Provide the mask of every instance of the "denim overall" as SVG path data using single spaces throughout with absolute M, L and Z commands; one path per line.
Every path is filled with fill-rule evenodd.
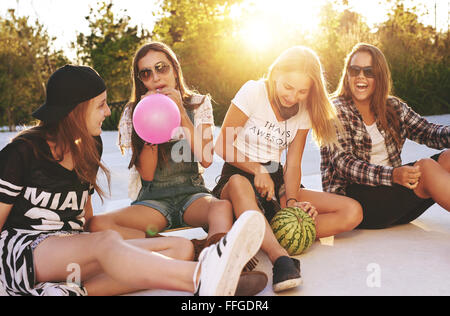
M 167 155 L 167 161 L 162 161 L 158 160 L 153 181 L 146 181 L 141 178 L 142 186 L 137 198 L 131 205 L 145 205 L 157 210 L 165 216 L 169 223 L 167 229 L 172 228 L 185 226 L 182 219 L 184 212 L 196 199 L 210 195 L 210 191 L 205 186 L 203 178 L 199 172 L 199 167 L 187 139 L 183 139 L 164 145 L 168 148 Z M 182 157 L 190 158 L 189 161 L 176 162 L 173 159 L 176 154 L 175 158 Z M 194 122 L 194 112 L 190 110 L 186 110 L 188 115 L 192 122 Z M 189 156 L 184 151 L 189 150 Z

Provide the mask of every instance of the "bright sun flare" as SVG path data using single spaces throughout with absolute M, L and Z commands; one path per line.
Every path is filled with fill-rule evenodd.
M 232 8 L 230 16 L 234 19 L 244 19 L 239 36 L 253 49 L 263 50 L 269 47 L 273 41 L 277 39 L 281 33 L 289 32 L 291 30 L 300 28 L 306 31 L 312 31 L 318 26 L 319 20 L 320 7 L 324 1 L 322 0 L 279 0 L 275 1 L 271 0 L 249 0 L 241 5 Z
M 246 27 L 241 30 L 241 36 L 247 43 L 251 47 L 260 50 L 267 48 L 271 43 L 273 39 L 272 34 L 272 29 L 271 31 L 270 26 L 260 21 L 253 21 L 252 23 L 248 23 Z

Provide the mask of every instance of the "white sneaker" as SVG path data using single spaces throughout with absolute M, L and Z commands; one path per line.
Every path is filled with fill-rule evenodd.
M 194 273 L 195 294 L 203 296 L 233 296 L 236 290 L 241 272 L 246 263 L 257 253 L 261 246 L 264 237 L 265 229 L 265 221 L 264 217 L 260 212 L 254 211 L 246 211 L 240 216 L 231 229 L 219 242 L 205 249 L 200 253 L 199 262 Z M 196 277 L 200 274 L 198 282 Z

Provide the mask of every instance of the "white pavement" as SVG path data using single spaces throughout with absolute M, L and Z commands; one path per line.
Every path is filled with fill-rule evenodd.
M 301 295 L 450 295 L 450 214 L 439 206 L 435 204 L 420 217 L 409 224 L 381 230 L 357 230 L 315 242 L 308 252 L 299 256 L 304 284 L 296 289 L 279 294 L 292 296 Z M 128 158 L 121 156 L 117 145 L 117 132 L 103 132 L 102 137 L 104 145 L 103 160 L 110 169 L 112 174 L 111 195 L 102 205 L 97 195 L 93 197 L 94 213 L 98 214 L 125 206 L 129 203 L 127 195 L 128 187 Z M 309 189 L 321 190 L 320 173 L 320 156 L 318 148 L 309 137 L 303 158 L 302 167 L 302 183 Z M 422 145 L 407 141 L 402 155 L 403 163 L 411 162 L 421 158 L 428 157 L 439 152 Z M 258 257 L 260 262 L 256 269 L 267 273 L 270 281 L 265 290 L 258 295 L 275 295 L 271 288 L 272 266 L 265 254 L 260 251 Z M 215 179 L 220 173 L 223 161 L 215 155 L 213 164 L 205 171 L 204 176 L 207 187 L 212 188 L 215 183 Z M 171 233 L 189 238 L 198 238 L 206 235 L 202 229 L 190 229 Z M 170 291 L 148 290 L 133 295 L 190 295 L 192 294 Z M 450 126 L 450 114 L 427 117 L 431 122 Z M 2 148 L 14 134 L 10 133 L 0 133 L 0 148 Z

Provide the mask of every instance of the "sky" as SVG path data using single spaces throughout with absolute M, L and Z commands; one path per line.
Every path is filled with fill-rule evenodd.
M 28 16 L 32 19 L 37 18 L 47 29 L 50 36 L 55 36 L 55 48 L 64 50 L 69 58 L 75 58 L 75 53 L 70 48 L 70 44 L 76 40 L 77 33 L 89 33 L 88 23 L 84 17 L 88 15 L 90 7 L 96 7 L 97 0 L 0 0 L 0 16 L 6 16 L 8 9 L 15 9 L 18 16 Z M 316 16 L 320 9 L 320 5 L 326 0 L 245 0 L 252 3 L 260 10 L 270 12 L 277 11 L 280 15 L 295 19 L 301 19 L 312 28 L 317 21 Z M 115 12 L 125 10 L 131 18 L 131 23 L 151 30 L 155 22 L 155 18 L 152 13 L 157 9 L 157 0 L 113 0 Z M 434 4 L 437 3 L 437 23 L 439 29 L 448 30 L 449 12 L 449 0 L 405 0 L 405 8 L 416 6 L 430 13 L 420 18 L 422 23 L 434 25 Z M 378 0 L 348 0 L 353 10 L 363 15 L 370 26 L 387 19 L 386 7 L 379 4 Z M 240 14 L 235 10 L 234 14 Z
M 69 51 L 71 43 L 76 41 L 77 33 L 89 34 L 88 22 L 84 18 L 89 15 L 90 7 L 96 7 L 98 0 L 0 0 L 0 16 L 5 16 L 9 8 L 16 9 L 16 16 L 28 16 L 33 19 L 38 18 L 40 23 L 46 27 L 50 36 L 55 36 L 56 40 L 54 44 L 58 49 L 63 49 L 69 58 L 74 58 L 76 53 Z M 153 27 L 155 19 L 152 13 L 155 9 L 156 0 L 113 0 L 113 7 L 115 12 L 126 10 L 131 19 L 132 24 L 142 26 L 151 30 Z

